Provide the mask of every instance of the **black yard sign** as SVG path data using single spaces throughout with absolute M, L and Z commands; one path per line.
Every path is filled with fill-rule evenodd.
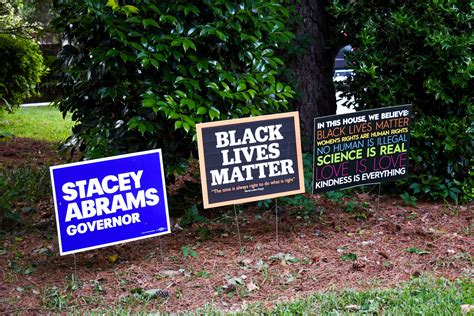
M 286 113 L 208 123 L 198 124 L 197 129 L 202 189 L 205 208 L 255 201 L 300 193 L 304 193 L 304 183 L 300 137 L 299 118 L 297 112 Z
M 410 134 L 411 104 L 392 107 L 369 110 L 347 114 L 321 117 L 314 120 L 315 133 L 314 148 L 313 193 L 328 191 L 366 184 L 399 179 L 406 177 L 408 168 L 408 150 Z

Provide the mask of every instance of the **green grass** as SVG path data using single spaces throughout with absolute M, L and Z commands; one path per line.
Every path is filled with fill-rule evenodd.
M 71 120 L 70 114 L 64 120 L 62 115 L 57 108 L 49 106 L 45 106 L 41 107 L 25 107 L 17 108 L 12 114 L 4 114 L 3 121 L 0 117 L 0 135 L 11 134 L 16 137 L 30 138 L 55 142 L 64 141 L 71 133 L 71 129 L 74 124 Z
M 461 305 L 474 305 L 474 285 L 471 279 L 465 278 L 454 281 L 442 279 L 435 280 L 431 278 L 423 277 L 404 283 L 397 289 L 378 289 L 363 291 L 346 290 L 313 294 L 301 299 L 288 303 L 281 303 L 270 309 L 266 309 L 260 304 L 247 306 L 240 314 L 299 315 L 303 314 L 316 315 L 461 315 Z M 197 314 L 222 314 L 213 308 L 205 308 L 197 311 Z M 471 311 L 468 315 L 474 315 Z
M 466 313 L 461 313 L 461 305 L 474 305 L 474 288 L 473 281 L 467 277 L 452 281 L 423 276 L 401 284 L 399 288 L 391 289 L 376 289 L 361 291 L 356 291 L 348 289 L 316 293 L 304 297 L 287 303 L 280 303 L 268 310 L 260 303 L 245 306 L 243 310 L 228 315 L 474 315 L 472 312 Z M 148 315 L 152 313 L 160 313 L 159 309 L 152 309 L 148 306 L 153 300 L 141 300 L 135 297 L 135 299 L 119 300 L 111 307 L 98 304 L 87 311 L 95 314 L 122 315 Z M 71 292 L 70 288 L 60 289 L 54 288 L 53 295 L 45 296 L 42 301 L 43 307 L 53 312 L 63 312 L 76 310 L 78 302 L 76 300 L 81 298 Z M 227 315 L 211 305 L 189 312 L 185 315 Z M 58 297 L 63 298 L 68 296 L 68 300 L 63 300 L 61 304 L 57 303 Z M 44 288 L 43 293 L 49 293 L 52 289 Z M 96 300 L 93 296 L 87 299 Z M 60 292 L 61 296 L 55 294 Z M 155 302 L 160 304 L 160 300 Z

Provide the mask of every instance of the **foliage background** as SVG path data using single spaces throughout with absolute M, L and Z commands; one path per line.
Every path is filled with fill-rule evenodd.
M 345 1 L 334 0 L 330 10 L 340 23 L 340 29 L 349 34 L 349 39 L 355 50 L 346 56 L 355 73 L 341 89 L 345 89 L 345 97 L 353 98 L 358 109 L 374 108 L 409 103 L 413 104 L 415 113 L 412 128 L 410 156 L 411 171 L 408 180 L 400 182 L 403 189 L 409 186 L 415 194 L 422 193 L 434 199 L 445 198 L 468 200 L 473 198 L 474 176 L 474 143 L 473 106 L 474 66 L 472 52 L 474 44 L 474 34 L 472 30 L 474 3 L 467 1 L 405 1 L 401 2 Z
M 50 10 L 51 4 L 51 0 L 12 0 L 10 1 L 0 0 L 0 56 L 3 66 L 0 70 L 0 112 L 6 109 L 11 111 L 19 104 L 30 98 L 39 96 L 38 91 L 38 86 L 42 78 L 47 72 L 47 68 L 44 64 L 44 59 L 40 50 L 39 44 L 49 30 L 48 23 L 51 18 L 52 13 Z
M 0 34 L 0 60 L 2 60 L 2 67 L 0 67 L 0 111 L 6 109 L 11 110 L 13 106 L 19 105 L 26 98 L 36 93 L 36 86 L 40 81 L 42 75 L 46 73 L 46 68 L 43 63 L 43 58 L 37 44 L 33 41 L 29 39 L 7 34 Z
M 63 30 L 69 43 L 60 53 L 56 70 L 63 75 L 58 83 L 65 96 L 58 103 L 64 113 L 71 112 L 73 120 L 78 121 L 69 145 L 80 148 L 87 159 L 154 148 L 163 148 L 165 163 L 170 174 L 184 168 L 186 159 L 195 154 L 195 123 L 276 112 L 286 109 L 294 91 L 277 77 L 284 67 L 283 61 L 276 56 L 276 52 L 291 41 L 293 35 L 285 28 L 288 10 L 277 1 L 257 1 L 237 3 L 230 1 L 161 1 L 157 3 L 145 0 L 138 1 L 134 5 L 120 5 L 115 1 L 102 2 L 88 1 L 79 4 L 75 1 L 63 0 L 56 3 L 58 17 L 54 23 L 58 30 Z
M 195 156 L 195 123 L 277 112 L 289 109 L 288 101 L 294 97 L 293 89 L 284 82 L 286 64 L 279 56 L 290 50 L 293 36 L 289 29 L 295 25 L 290 13 L 292 6 L 286 1 L 201 1 L 190 3 L 186 1 L 166 1 L 156 4 L 146 0 L 137 1 L 134 6 L 112 0 L 77 4 L 69 0 L 57 0 L 55 7 L 59 15 L 54 24 L 58 31 L 64 32 L 69 44 L 61 51 L 56 68 L 61 76 L 57 85 L 65 93 L 59 104 L 63 113 L 71 112 L 73 120 L 79 121 L 67 146 L 80 149 L 86 159 L 154 148 L 164 148 L 167 169 L 170 174 L 185 170 L 187 158 Z M 336 30 L 348 35 L 347 39 L 356 49 L 347 56 L 355 74 L 342 88 L 349 99 L 352 95 L 359 109 L 374 108 L 412 102 L 415 112 L 410 156 L 412 169 L 409 179 L 399 183 L 401 189 L 424 194 L 435 199 L 471 200 L 473 196 L 473 103 L 472 92 L 474 69 L 472 54 L 474 39 L 472 28 L 474 4 L 465 1 L 405 2 L 342 1 L 333 0 L 327 8 L 338 23 Z

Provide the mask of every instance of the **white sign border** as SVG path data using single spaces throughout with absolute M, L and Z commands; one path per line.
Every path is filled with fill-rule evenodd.
M 151 150 L 108 157 L 84 161 L 54 166 L 50 166 L 50 173 L 53 196 L 55 211 L 55 215 L 59 248 L 61 256 L 83 252 L 90 250 L 102 248 L 110 246 L 154 237 L 166 234 L 171 233 L 171 227 L 168 207 L 166 187 L 163 164 L 163 158 L 161 149 L 154 149 L 156 150 Z M 120 159 L 130 157 L 141 156 L 150 154 L 159 153 L 163 190 L 164 199 L 168 230 L 154 234 L 122 240 L 90 247 L 76 249 L 74 250 L 63 252 L 61 238 L 59 216 L 56 197 L 55 182 L 54 184 L 53 170 L 61 169 L 81 165 L 85 165 L 100 162 Z

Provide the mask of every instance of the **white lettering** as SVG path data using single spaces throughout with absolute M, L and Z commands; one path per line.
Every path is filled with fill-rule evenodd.
M 216 170 L 212 170 L 210 171 L 212 180 L 211 183 L 212 186 L 217 185 L 229 183 L 229 177 L 228 173 L 229 169 L 227 168 L 222 168 L 224 169 Z
M 77 191 L 73 189 L 75 186 L 75 184 L 71 182 L 66 182 L 62 187 L 62 192 L 67 195 L 63 195 L 63 199 L 67 201 L 72 201 L 77 198 Z
M 94 195 L 95 194 L 102 195 L 104 194 L 104 190 L 103 192 L 102 188 L 101 184 L 97 178 L 93 178 L 89 180 L 89 183 L 87 191 L 87 197 L 90 197 Z
M 146 189 L 145 195 L 148 200 L 146 203 L 149 206 L 154 206 L 158 204 L 160 199 L 159 200 L 158 192 L 155 188 L 151 188 L 147 190 Z
M 141 222 L 139 213 L 133 213 L 131 214 L 127 214 L 120 216 L 109 218 L 101 219 L 89 222 L 81 223 L 77 225 L 70 225 L 66 228 L 66 232 L 69 236 L 73 236 L 78 233 L 83 234 L 89 231 L 91 232 L 101 230 L 112 228 L 119 226 L 132 224 Z
M 230 169 L 226 168 L 211 170 L 211 186 L 226 184 L 244 181 L 252 180 L 257 177 L 260 179 L 269 178 L 277 176 L 281 176 L 295 173 L 293 166 L 293 162 L 290 158 L 285 160 L 266 162 L 241 166 L 236 166 Z M 276 147 L 274 150 L 278 150 Z
M 102 181 L 102 187 L 104 192 L 108 194 L 112 194 L 116 192 L 118 189 L 118 185 L 115 185 L 111 187 L 109 186 L 109 182 L 118 182 L 118 178 L 114 175 L 109 175 L 105 177 L 104 178 Z
M 229 143 L 228 136 L 228 132 L 216 132 L 215 134 L 217 143 L 216 148 L 218 148 L 227 147 Z M 235 134 L 235 131 L 234 132 Z
M 266 142 L 268 139 L 268 135 L 262 136 L 262 132 L 267 132 L 268 128 L 268 126 L 263 126 L 265 127 L 258 127 L 255 131 L 255 137 L 258 142 Z
M 139 170 L 137 173 L 133 172 L 130 172 L 130 175 L 134 182 L 134 185 L 135 189 L 140 189 L 141 185 L 140 181 L 143 173 L 143 170 Z
M 67 222 L 71 221 L 72 218 L 82 219 L 82 215 L 77 203 L 69 203 L 67 208 L 65 222 Z

